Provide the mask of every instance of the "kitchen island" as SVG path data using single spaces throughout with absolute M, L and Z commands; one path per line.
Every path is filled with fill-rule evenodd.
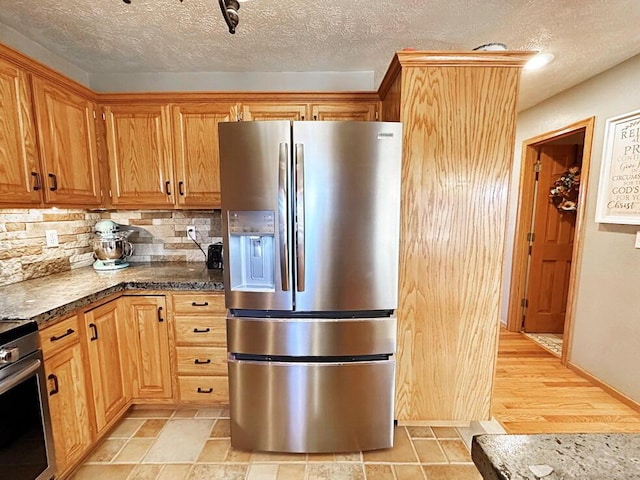
M 640 435 L 632 433 L 596 433 L 592 434 L 545 434 L 523 435 L 477 435 L 472 440 L 472 459 L 485 480 L 534 480 L 541 478 L 548 480 L 623 480 L 640 479 Z M 536 476 L 531 466 L 547 466 L 553 469 L 548 475 L 544 476 L 540 473 Z
M 36 320 L 41 328 L 55 319 L 114 294 L 127 291 L 173 290 L 223 292 L 222 270 L 208 270 L 203 262 L 159 262 L 134 264 L 127 268 L 119 270 L 98 272 L 91 267 L 85 267 L 65 272 L 0 287 L 0 320 Z

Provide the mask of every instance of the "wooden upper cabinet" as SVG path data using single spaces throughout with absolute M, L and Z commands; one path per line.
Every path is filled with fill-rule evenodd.
M 33 82 L 40 154 L 42 167 L 44 196 L 46 202 L 58 205 L 81 206 L 100 205 L 101 196 L 100 192 L 94 117 L 96 105 L 89 100 L 66 89 L 61 88 L 45 80 L 33 77 Z
M 376 121 L 377 102 L 365 103 L 346 102 L 344 103 L 315 104 L 311 106 L 311 120 L 340 121 L 352 120 L 361 121 Z
M 242 120 L 246 121 L 277 120 L 283 120 L 300 121 L 308 118 L 307 111 L 307 103 L 284 103 L 266 103 L 246 104 L 242 106 Z
M 202 104 L 188 104 L 176 105 L 172 107 L 172 121 L 175 156 L 174 156 L 177 205 L 185 207 L 197 207 L 220 208 L 220 185 L 218 139 L 218 126 L 219 122 L 235 121 L 237 113 L 236 104 L 226 103 Z
M 32 116 L 32 104 L 27 74 L 8 63 L 0 59 L 0 204 L 23 204 L 38 205 L 41 201 L 41 174 L 36 151 L 35 138 L 35 128 Z
M 111 182 L 111 202 L 115 207 L 164 206 L 175 204 L 176 185 L 174 185 L 171 158 L 171 140 L 169 108 L 165 106 L 145 105 L 128 105 L 109 105 L 104 109 L 106 124 L 106 128 L 108 159 Z

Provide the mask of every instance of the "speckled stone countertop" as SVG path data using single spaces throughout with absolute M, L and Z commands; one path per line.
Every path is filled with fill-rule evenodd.
M 547 480 L 606 480 L 640 479 L 640 435 L 631 433 L 618 434 L 554 434 L 516 435 L 477 435 L 472 440 L 472 459 L 485 480 L 527 479 L 534 480 L 540 478 Z M 548 476 L 538 477 L 529 469 L 531 465 L 547 465 L 554 469 Z
M 132 264 L 127 268 L 115 271 L 97 272 L 91 266 L 0 287 L 0 320 L 36 320 L 41 326 L 54 319 L 115 293 L 127 290 L 186 290 L 223 291 L 222 270 L 208 270 L 203 262 L 166 262 L 162 263 Z

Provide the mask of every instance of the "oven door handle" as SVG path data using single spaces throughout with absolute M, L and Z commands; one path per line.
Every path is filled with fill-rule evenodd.
M 42 362 L 38 359 L 32 361 L 24 367 L 17 373 L 7 378 L 0 383 L 0 395 L 5 393 L 22 382 L 26 379 L 32 375 L 42 366 Z

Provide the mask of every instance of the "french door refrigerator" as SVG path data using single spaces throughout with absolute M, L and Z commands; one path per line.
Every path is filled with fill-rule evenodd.
M 220 123 L 219 132 L 225 269 L 224 274 L 227 315 L 228 363 L 232 445 L 238 449 L 287 452 L 344 452 L 392 447 L 393 427 L 399 235 L 402 124 L 386 122 L 259 121 Z

